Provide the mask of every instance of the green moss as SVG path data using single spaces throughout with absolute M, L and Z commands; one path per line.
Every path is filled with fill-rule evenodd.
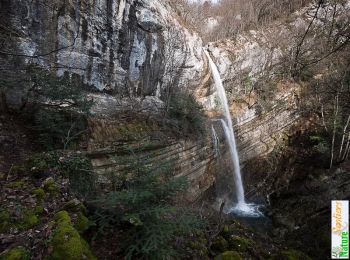
M 227 251 L 215 257 L 215 260 L 242 260 L 243 258 L 235 251 Z
M 92 254 L 89 248 L 87 243 L 81 238 L 78 232 L 72 225 L 68 212 L 64 211 L 61 211 L 56 214 L 55 218 L 57 225 L 54 235 L 51 242 L 53 249 L 50 259 L 56 260 L 65 259 L 96 259 Z
M 213 242 L 212 247 L 212 249 L 218 252 L 223 252 L 228 249 L 228 243 L 222 236 L 218 236 Z
M 56 184 L 53 178 L 49 178 L 45 180 L 43 184 L 44 185 L 44 189 L 51 195 L 57 195 L 58 189 Z
M 1 212 L 0 210 L 0 233 L 2 233 L 7 232 L 10 226 L 10 215 L 6 210 L 2 210 Z
M 278 253 L 274 255 L 269 259 L 271 260 L 313 260 L 305 254 L 299 251 L 291 249 L 292 250 L 286 250 Z
M 0 257 L 1 260 L 22 260 L 29 259 L 29 255 L 27 251 L 21 247 L 17 247 L 8 251 L 5 255 L 1 256 Z
M 229 241 L 229 245 L 230 249 L 237 250 L 235 251 L 242 252 L 246 252 L 252 245 L 253 247 L 253 243 L 252 241 L 241 237 L 235 236 L 231 236 L 228 241 Z
M 21 223 L 20 224 L 20 228 L 24 230 L 27 230 L 32 228 L 38 225 L 39 221 L 38 217 L 33 213 L 29 212 L 24 217 Z
M 6 185 L 7 188 L 17 189 L 24 188 L 28 185 L 27 184 L 25 181 L 15 181 L 17 182 L 12 182 Z
M 75 225 L 75 228 L 81 233 L 88 229 L 90 225 L 90 222 L 88 218 L 81 213 L 79 212 L 77 217 L 77 221 Z
M 42 200 L 45 196 L 45 191 L 41 188 L 36 188 L 38 189 L 33 189 L 31 192 L 31 194 L 35 195 L 35 196 L 38 200 Z
M 59 211 L 55 216 L 55 220 L 58 224 L 63 223 L 71 223 L 71 220 L 67 211 Z
M 39 215 L 40 215 L 44 212 L 44 208 L 41 206 L 36 206 L 34 209 L 34 214 Z

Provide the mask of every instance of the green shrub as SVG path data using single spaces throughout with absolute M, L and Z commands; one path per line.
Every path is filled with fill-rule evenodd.
M 26 96 L 27 102 L 25 102 L 22 108 L 28 117 L 30 126 L 34 131 L 37 136 L 38 141 L 42 144 L 44 148 L 49 149 L 61 148 L 66 149 L 73 141 L 78 141 L 87 128 L 86 118 L 88 115 L 92 102 L 87 99 L 79 83 L 75 82 L 68 74 L 59 77 L 54 73 L 34 65 L 28 65 L 24 73 L 29 85 L 33 86 L 28 91 Z
M 75 154 L 68 156 L 64 153 L 54 152 L 49 152 L 45 153 L 39 153 L 34 155 L 27 160 L 25 164 L 27 170 L 37 177 L 41 177 L 45 176 L 45 173 L 52 172 L 58 172 L 65 177 L 68 177 L 71 191 L 76 195 L 85 198 L 91 196 L 95 193 L 95 174 L 93 173 L 90 159 L 84 155 L 80 154 Z M 54 195 L 56 194 L 58 190 L 57 186 L 54 182 L 54 179 L 50 178 L 45 181 L 48 183 L 44 183 L 44 188 L 49 194 Z M 40 200 L 46 195 L 40 189 L 36 189 L 31 192 Z
M 95 194 L 96 186 L 95 188 L 96 182 L 96 176 L 92 171 L 92 167 L 90 159 L 83 155 L 75 155 L 65 159 L 65 160 L 60 162 L 59 168 L 62 174 L 69 177 L 71 191 L 76 195 L 80 197 L 87 198 L 92 196 Z
M 60 148 L 67 149 L 71 143 L 75 141 L 79 141 L 84 132 L 86 132 L 87 127 L 87 123 L 85 115 L 77 113 L 74 111 L 67 111 L 63 109 L 40 108 L 35 111 L 33 115 L 33 123 L 32 128 L 37 135 L 41 145 L 47 149 L 51 149 Z
M 167 257 L 175 256 L 182 253 L 176 250 L 172 242 L 179 239 L 196 230 L 201 226 L 202 222 L 198 220 L 189 212 L 182 211 L 172 205 L 177 195 L 187 188 L 187 182 L 185 178 L 172 178 L 172 162 L 151 163 L 145 158 L 140 158 L 136 155 L 132 154 L 128 162 L 123 157 L 122 161 L 127 165 L 124 170 L 115 174 L 121 179 L 120 190 L 111 193 L 95 201 L 100 208 L 95 214 L 94 218 L 98 226 L 101 234 L 116 227 L 123 230 L 123 238 L 121 242 L 121 247 L 125 254 L 126 259 L 140 258 L 155 259 L 163 259 Z

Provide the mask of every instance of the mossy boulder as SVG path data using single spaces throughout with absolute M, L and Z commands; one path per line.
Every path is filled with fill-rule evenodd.
M 16 248 L 11 249 L 6 253 L 4 255 L 0 256 L 0 260 L 24 260 L 29 259 L 29 254 L 24 248 L 20 247 L 16 247 Z
M 219 237 L 216 237 L 212 244 L 211 248 L 215 251 L 218 252 L 223 252 L 227 250 L 228 249 L 228 245 L 229 245 L 227 241 L 221 236 L 217 236 Z
M 239 252 L 245 252 L 251 247 L 252 247 L 254 243 L 251 240 L 237 236 L 232 235 L 228 240 L 229 246 L 229 248 Z
M 50 259 L 56 260 L 65 259 L 96 259 L 92 254 L 86 241 L 81 238 L 78 231 L 73 227 L 72 223 L 67 211 L 59 211 L 55 216 L 56 224 L 57 226 L 51 241 L 52 251 L 53 249 Z
M 75 228 L 81 233 L 85 231 L 89 228 L 90 224 L 90 222 L 88 218 L 80 212 L 79 212 L 77 216 L 76 225 L 75 223 Z
M 234 251 L 227 251 L 215 257 L 215 260 L 242 260 L 244 259 L 240 256 L 238 252 Z
M 296 250 L 290 249 L 292 250 L 288 250 L 282 251 L 278 253 L 273 255 L 270 259 L 271 260 L 312 260 L 312 259 L 302 252 Z

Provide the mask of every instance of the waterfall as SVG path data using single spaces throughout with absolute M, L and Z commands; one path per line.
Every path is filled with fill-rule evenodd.
M 232 161 L 234 170 L 234 177 L 235 181 L 236 193 L 238 205 L 244 205 L 245 203 L 244 190 L 241 175 L 239 160 L 235 139 L 234 135 L 233 130 L 227 123 L 224 119 L 221 119 L 220 121 L 222 125 L 227 142 L 229 146 Z M 232 128 L 232 124 L 231 122 L 231 126 Z
M 218 156 L 219 154 L 219 140 L 217 134 L 213 125 L 211 125 L 212 134 L 213 144 L 214 152 L 215 156 Z
M 236 142 L 233 129 L 232 120 L 224 87 L 217 67 L 206 50 L 203 50 L 208 58 L 211 71 L 214 79 L 215 85 L 223 110 L 225 118 L 218 120 L 221 122 L 224 132 L 226 140 L 229 146 L 230 156 L 231 154 L 231 160 L 234 171 L 234 177 L 236 190 L 237 204 L 233 207 L 228 210 L 228 213 L 234 213 L 242 216 L 253 217 L 259 217 L 263 216 L 260 210 L 260 205 L 252 203 L 247 204 L 245 201 L 244 190 L 241 175 L 240 165 Z
M 235 181 L 236 193 L 238 205 L 245 205 L 244 190 L 241 175 L 239 159 L 236 144 L 233 128 L 231 115 L 229 109 L 228 103 L 224 87 L 217 67 L 206 50 L 203 50 L 208 58 L 210 67 L 211 69 L 217 91 L 221 104 L 223 107 L 225 119 L 220 120 L 222 124 L 227 142 L 229 146 L 229 148 L 234 170 L 234 177 Z

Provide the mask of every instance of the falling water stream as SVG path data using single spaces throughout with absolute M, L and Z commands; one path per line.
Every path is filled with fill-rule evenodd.
M 203 50 L 208 58 L 211 71 L 214 79 L 215 85 L 223 110 L 225 118 L 220 120 L 222 125 L 227 142 L 229 146 L 230 153 L 234 171 L 234 176 L 236 192 L 237 202 L 238 203 L 228 210 L 228 213 L 234 213 L 238 215 L 257 217 L 261 215 L 257 205 L 245 202 L 244 189 L 241 174 L 239 158 L 233 128 L 231 116 L 225 91 L 219 72 L 217 67 L 211 58 L 207 50 Z

